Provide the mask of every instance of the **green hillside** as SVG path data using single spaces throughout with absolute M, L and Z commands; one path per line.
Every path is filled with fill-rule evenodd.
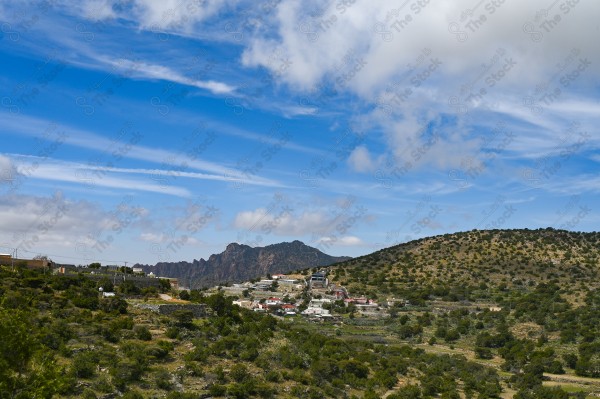
M 429 395 L 466 389 L 478 395 L 497 395 L 501 389 L 499 375 L 495 370 L 467 360 L 461 356 L 437 356 L 407 345 L 383 346 L 359 340 L 345 339 L 321 333 L 299 319 L 289 321 L 239 308 L 221 294 L 204 296 L 198 290 L 189 293 L 191 302 L 205 304 L 209 314 L 197 319 L 190 312 L 177 311 L 170 316 L 159 315 L 141 307 L 161 303 L 153 289 L 125 293 L 109 298 L 99 298 L 97 283 L 88 278 L 44 274 L 38 271 L 0 267 L 0 398 L 168 398 L 172 399 L 220 397 L 235 398 L 312 398 L 337 397 L 376 398 L 389 392 L 388 399 L 423 393 Z M 411 382 L 398 387 L 400 381 Z
M 88 399 L 137 398 L 388 398 L 517 398 L 593 398 L 600 394 L 600 291 L 597 286 L 599 234 L 545 230 L 475 231 L 421 239 L 331 266 L 327 275 L 334 285 L 289 291 L 282 282 L 266 293 L 254 288 L 219 287 L 209 291 L 173 291 L 166 285 L 145 288 L 123 283 L 116 287 L 116 297 L 103 297 L 97 288 L 106 283 L 81 273 L 69 276 L 0 265 L 0 398 L 84 398 Z M 327 318 L 263 314 L 232 304 L 235 298 L 264 303 L 265 295 L 292 301 L 302 310 L 319 303 L 332 314 Z M 351 297 L 367 296 L 370 308 L 360 309 L 361 302 L 344 302 L 333 294 L 342 284 Z M 167 315 L 155 312 L 160 306 L 171 309 Z M 314 268 L 296 276 L 309 279 Z M 226 296 L 238 291 L 238 297 Z
M 346 286 L 351 293 L 368 295 L 372 297 L 409 296 L 414 297 L 415 291 L 429 290 L 431 295 L 453 299 L 484 298 L 494 291 L 509 289 L 525 289 L 533 287 L 540 283 L 552 281 L 560 285 L 571 301 L 581 301 L 586 290 L 596 288 L 600 283 L 600 233 L 583 233 L 549 229 L 533 230 L 480 230 L 436 236 L 413 241 L 381 250 L 369 255 L 353 259 L 331 268 L 333 281 Z

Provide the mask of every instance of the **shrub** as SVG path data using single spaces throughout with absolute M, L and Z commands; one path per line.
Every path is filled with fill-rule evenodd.
M 149 330 L 146 326 L 138 325 L 136 325 L 133 329 L 134 332 L 137 338 L 144 341 L 148 341 L 152 339 L 152 335 Z
M 242 364 L 235 364 L 231 369 L 230 371 L 230 375 L 233 380 L 239 382 L 243 382 L 249 375 L 248 371 L 246 366 Z
M 158 388 L 165 390 L 169 390 L 173 388 L 174 383 L 173 385 L 172 379 L 170 374 L 167 370 L 161 369 L 155 375 L 155 382 Z
M 212 396 L 221 397 L 225 395 L 227 391 L 227 388 L 223 385 L 217 384 L 213 384 L 209 389 L 209 394 Z
M 90 378 L 95 375 L 98 362 L 98 356 L 96 353 L 87 351 L 89 352 L 80 352 L 76 354 L 73 358 L 72 367 L 73 372 L 77 377 L 82 378 Z
M 173 339 L 175 339 L 179 338 L 179 332 L 180 332 L 179 328 L 175 327 L 168 327 L 165 333 L 166 337 Z

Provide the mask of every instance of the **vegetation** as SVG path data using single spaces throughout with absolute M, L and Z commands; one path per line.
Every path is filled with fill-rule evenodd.
M 0 398 L 184 398 L 213 397 L 242 398 L 502 398 L 582 398 L 600 390 L 600 354 L 600 292 L 597 285 L 599 235 L 546 230 L 534 232 L 525 230 L 464 233 L 421 240 L 336 265 L 328 269 L 333 280 L 348 287 L 350 292 L 376 298 L 385 317 L 369 317 L 340 300 L 327 306 L 339 318 L 337 322 L 312 323 L 301 318 L 278 318 L 240 308 L 220 291 L 210 295 L 197 290 L 179 292 L 177 300 L 203 304 L 209 309 L 207 317 L 197 319 L 190 310 L 178 310 L 167 316 L 145 309 L 142 305 L 160 303 L 153 292 L 130 284 L 119 284 L 116 297 L 102 298 L 98 288 L 108 282 L 91 280 L 82 275 L 65 276 L 0 265 Z M 309 299 L 305 291 L 298 300 Z

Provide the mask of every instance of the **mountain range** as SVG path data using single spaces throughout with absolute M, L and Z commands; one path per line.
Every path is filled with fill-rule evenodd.
M 152 272 L 157 276 L 178 278 L 181 286 L 192 288 L 201 288 L 220 284 L 240 282 L 258 278 L 267 274 L 287 273 L 312 267 L 325 266 L 351 259 L 350 257 L 337 257 L 328 255 L 313 247 L 308 246 L 300 241 L 296 240 L 292 242 L 286 242 L 260 247 L 251 247 L 247 245 L 230 243 L 222 253 L 212 255 L 206 260 L 201 258 L 200 260 L 173 262 L 160 262 L 155 265 L 147 265 L 137 264 L 133 267 L 142 268 L 146 274 Z

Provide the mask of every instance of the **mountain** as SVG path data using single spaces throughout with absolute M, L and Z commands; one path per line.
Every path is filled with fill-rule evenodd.
M 184 261 L 178 262 L 160 262 L 153 266 L 137 264 L 133 267 L 140 267 L 147 273 L 152 272 L 158 276 L 179 278 L 181 285 L 194 288 L 211 286 L 226 283 L 246 281 L 269 274 L 284 273 L 319 266 L 325 266 L 350 259 L 350 257 L 335 257 L 326 254 L 297 240 L 292 242 L 285 242 L 262 247 L 251 247 L 247 245 L 232 243 L 227 246 L 224 252 L 212 255 L 206 260 L 202 259 L 191 262 Z
M 405 243 L 381 250 L 365 256 L 354 258 L 330 268 L 330 279 L 347 287 L 351 293 L 378 296 L 404 295 L 415 287 L 453 287 L 465 291 L 478 289 L 484 292 L 488 287 L 513 288 L 522 289 L 553 281 L 568 290 L 578 291 L 599 286 L 600 258 L 600 232 L 583 233 L 548 228 L 533 230 L 526 229 L 514 230 L 476 230 L 429 237 Z M 441 288 L 439 292 L 448 292 Z

